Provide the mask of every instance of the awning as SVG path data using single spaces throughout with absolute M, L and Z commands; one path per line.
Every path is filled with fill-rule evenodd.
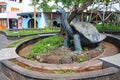
M 6 5 L 8 3 L 4 2 L 0 2 L 0 5 Z
M 32 17 L 34 14 L 34 12 L 28 12 L 24 13 L 18 13 L 17 16 L 23 16 L 21 17 L 28 16 Z M 38 16 L 41 16 L 41 12 L 36 12 L 37 17 Z

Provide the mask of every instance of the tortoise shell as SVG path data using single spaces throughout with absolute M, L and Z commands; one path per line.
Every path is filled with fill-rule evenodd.
M 105 36 L 107 35 L 101 34 L 99 33 L 95 26 L 94 27 L 91 23 L 85 22 L 76 22 L 78 23 L 74 23 L 72 24 L 76 31 L 77 31 L 82 34 L 83 34 L 84 38 L 85 37 L 93 43 L 100 42 L 107 37 Z

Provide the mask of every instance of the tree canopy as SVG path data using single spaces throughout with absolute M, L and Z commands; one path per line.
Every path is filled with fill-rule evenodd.
M 72 12 L 68 20 L 70 23 L 71 21 L 76 15 L 77 14 L 78 14 L 86 9 L 86 8 L 94 3 L 103 2 L 107 5 L 106 6 L 112 1 L 114 0 L 32 0 L 32 4 L 34 5 L 38 5 L 38 9 L 43 8 L 41 9 L 45 12 L 51 12 L 52 10 L 57 8 L 58 5 L 59 7 L 59 3 L 61 3 L 63 7 L 68 9 L 72 8 Z M 47 3 L 49 3 L 52 2 L 55 4 L 51 5 Z

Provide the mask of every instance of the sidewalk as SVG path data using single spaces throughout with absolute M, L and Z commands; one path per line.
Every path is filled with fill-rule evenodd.
M 120 68 L 120 53 L 119 53 L 115 55 L 102 58 L 99 59 L 102 60 L 110 64 L 112 64 Z
M 9 45 L 14 41 L 11 40 L 7 40 L 6 36 L 5 36 L 1 34 L 0 35 L 0 49 L 7 47 Z
M 0 52 L 0 60 L 10 59 L 20 57 L 16 54 L 15 49 L 17 48 L 3 48 L 5 49 L 1 49 Z
M 5 36 L 1 34 L 0 35 L 0 57 L 1 55 L 0 59 L 1 61 L 4 57 L 3 54 L 8 55 L 5 53 L 9 51 L 5 51 L 7 50 L 2 48 L 5 48 L 13 42 L 12 40 L 7 40 L 6 36 Z M 11 79 L 7 78 L 8 77 L 4 75 L 1 71 L 1 62 L 0 65 L 0 80 L 9 80 Z M 2 51 L 3 51 L 3 52 L 2 53 Z M 8 56 L 7 55 L 7 57 L 8 57 Z

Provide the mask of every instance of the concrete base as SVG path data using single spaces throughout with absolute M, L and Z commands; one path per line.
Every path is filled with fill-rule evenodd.
M 115 67 L 119 67 L 120 69 L 120 53 L 109 57 L 100 58 L 100 60 L 102 60 L 104 64 L 103 63 L 104 67 L 113 66 L 114 64 Z
M 16 54 L 15 49 L 17 48 L 5 48 L 1 50 L 0 51 L 0 60 L 10 59 L 20 57 L 20 56 Z

